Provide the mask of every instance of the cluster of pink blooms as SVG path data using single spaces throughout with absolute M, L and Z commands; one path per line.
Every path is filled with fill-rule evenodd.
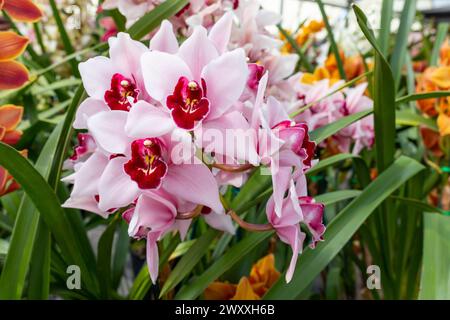
M 305 234 L 299 226 L 304 225 L 312 235 L 311 247 L 322 238 L 325 228 L 322 223 L 323 205 L 315 202 L 307 194 L 305 171 L 311 167 L 315 144 L 309 140 L 307 125 L 290 120 L 281 103 L 265 94 L 269 73 L 254 72 L 254 66 L 248 63 L 245 51 L 241 48 L 228 51 L 233 15 L 226 14 L 208 31 L 202 26 L 195 27 L 191 36 L 179 45 L 170 22 L 164 21 L 150 42 L 150 49 L 123 33 L 109 39 L 109 58 L 99 56 L 80 64 L 79 68 L 84 86 L 89 96 L 79 107 L 73 128 L 86 130 L 79 137 L 79 144 L 69 162 L 75 172 L 63 179 L 73 184 L 72 194 L 63 206 L 91 211 L 105 217 L 122 208 L 124 218 L 129 222 L 129 235 L 136 238 L 146 238 L 148 266 L 152 280 L 156 281 L 158 273 L 158 257 L 157 242 L 169 232 L 178 231 L 184 238 L 195 212 L 214 228 L 234 234 L 235 228 L 220 199 L 220 192 L 229 185 L 242 186 L 251 170 L 258 167 L 265 167 L 272 173 L 273 193 L 267 205 L 267 219 L 282 241 L 293 248 L 293 258 L 286 276 L 287 282 L 291 279 L 298 255 L 302 250 Z
M 367 83 L 360 84 L 354 88 L 347 88 L 339 92 L 335 92 L 337 88 L 341 87 L 344 82 L 339 81 L 330 86 L 328 79 L 324 79 L 312 85 L 294 81 L 297 94 L 298 94 L 298 102 L 291 105 L 294 109 L 319 101 L 293 119 L 297 121 L 303 121 L 308 123 L 310 131 L 334 122 L 344 117 L 363 111 L 372 109 L 373 105 L 373 101 L 364 94 L 367 87 Z M 339 132 L 331 137 L 332 141 L 327 143 L 332 143 L 338 148 L 340 152 L 348 152 L 352 151 L 353 154 L 359 154 L 363 148 L 371 148 L 374 142 L 374 131 L 373 116 L 368 116 L 339 131 Z M 321 144 L 325 147 L 325 141 Z
M 363 95 L 363 86 L 330 96 L 292 120 L 288 114 L 300 104 L 314 101 L 328 90 L 316 85 L 308 87 L 299 82 L 300 73 L 293 75 L 298 55 L 280 55 L 278 48 L 283 44 L 265 29 L 279 22 L 278 15 L 262 10 L 256 0 L 223 1 L 193 1 L 170 21 L 163 21 L 158 31 L 151 36 L 149 48 L 123 32 L 109 38 L 109 58 L 99 56 L 80 64 L 79 69 L 88 97 L 79 107 L 73 127 L 84 131 L 78 135 L 79 144 L 65 166 L 75 172 L 63 179 L 73 185 L 72 194 L 63 206 L 94 212 L 104 217 L 120 212 L 129 225 L 129 236 L 147 239 L 147 261 L 152 281 L 156 281 L 158 274 L 158 253 L 157 242 L 170 232 L 178 232 L 184 238 L 193 219 L 199 217 L 212 227 L 230 233 L 235 233 L 235 227 L 228 208 L 224 208 L 221 195 L 229 186 L 242 187 L 257 168 L 271 175 L 273 191 L 266 208 L 267 220 L 282 241 L 292 247 L 293 255 L 285 278 L 290 282 L 306 236 L 301 226 L 311 235 L 310 247 L 322 240 L 325 227 L 322 222 L 324 206 L 308 197 L 305 173 L 314 163 L 315 143 L 309 140 L 308 130 L 330 123 L 339 117 L 365 109 L 372 102 Z M 355 141 L 354 151 L 372 143 L 373 131 L 371 120 L 356 122 L 343 133 L 342 144 L 349 147 Z M 139 1 L 145 8 L 136 9 L 134 0 L 104 1 L 104 9 L 116 7 L 132 22 L 162 1 Z M 181 33 L 189 37 L 179 46 L 176 35 Z
M 332 123 L 341 118 L 354 113 L 372 108 L 372 100 L 363 94 L 367 84 L 362 84 L 353 89 L 349 88 L 323 99 L 326 95 L 342 85 L 343 80 L 332 84 L 326 79 L 313 84 L 301 84 L 302 73 L 293 74 L 299 58 L 296 54 L 281 54 L 279 50 L 283 42 L 267 30 L 268 26 L 273 28 L 281 21 L 281 17 L 276 13 L 263 9 L 258 0 L 190 0 L 188 4 L 171 19 L 176 34 L 186 36 L 190 35 L 195 27 L 200 25 L 209 30 L 225 13 L 231 12 L 236 22 L 232 26 L 231 35 L 228 44 L 228 49 L 243 48 L 251 65 L 250 70 L 253 78 L 261 77 L 267 69 L 269 76 L 266 94 L 276 97 L 283 105 L 286 111 L 291 112 L 305 105 L 320 99 L 321 101 L 300 115 L 294 120 L 306 122 L 311 130 Z M 341 152 L 352 152 L 357 154 L 364 148 L 372 147 L 374 139 L 373 117 L 367 117 L 342 130 L 331 138 L 334 145 Z M 131 25 L 139 18 L 165 0 L 107 0 L 102 5 L 103 9 L 117 8 L 127 19 L 127 25 Z M 255 83 L 251 83 L 250 87 L 255 89 Z

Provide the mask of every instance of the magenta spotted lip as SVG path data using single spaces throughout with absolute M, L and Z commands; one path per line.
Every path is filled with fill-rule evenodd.
M 136 103 L 138 99 L 139 91 L 136 86 L 135 81 L 124 76 L 116 72 L 111 79 L 111 89 L 106 91 L 104 97 L 105 101 L 111 110 L 116 110 L 129 111 L 131 107 L 130 98 Z
M 206 96 L 206 84 L 203 79 L 201 87 L 196 81 L 190 81 L 185 77 L 180 77 L 175 87 L 173 94 L 168 96 L 166 102 L 167 106 L 171 111 L 171 116 L 178 127 L 188 130 L 193 130 L 202 120 L 206 118 L 210 110 L 210 103 Z
M 168 168 L 167 164 L 162 157 L 162 142 L 156 138 L 147 138 L 133 141 L 131 145 L 131 158 L 128 162 L 124 164 L 124 171 L 129 175 L 132 180 L 136 182 L 141 189 L 155 189 L 159 188 L 164 177 L 166 176 Z

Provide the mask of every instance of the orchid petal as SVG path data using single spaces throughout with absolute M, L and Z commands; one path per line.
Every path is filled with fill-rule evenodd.
M 124 131 L 128 113 L 124 111 L 116 111 L 99 112 L 88 119 L 87 124 L 89 129 L 97 143 L 101 147 L 106 151 L 112 154 L 125 154 L 131 141 L 131 138 L 127 137 Z
M 153 284 L 157 284 L 156 283 L 158 277 L 159 269 L 159 255 L 158 251 L 157 240 L 160 236 L 160 232 L 149 232 L 147 235 L 146 254 L 149 273 Z
M 29 76 L 27 68 L 22 64 L 18 62 L 14 61 L 5 61 L 0 63 L 0 70 L 2 70 L 2 74 L 0 78 L 0 90 L 16 89 L 21 87 L 29 80 Z
M 163 188 L 172 194 L 184 200 L 210 207 L 214 212 L 221 213 L 224 211 L 219 198 L 219 193 L 218 186 L 212 174 L 206 166 L 202 164 L 182 164 L 170 166 L 167 175 L 164 179 L 163 184 Z
M 142 54 L 148 51 L 147 47 L 145 45 L 138 41 L 131 39 L 130 35 L 126 33 L 121 32 L 115 37 L 110 37 L 108 41 L 110 49 L 109 51 L 111 60 L 111 64 L 116 67 L 117 72 L 128 77 L 135 77 L 139 76 L 138 72 L 140 69 L 140 58 Z
M 211 109 L 208 118 L 213 119 L 218 117 L 225 113 L 229 107 L 230 107 L 238 100 L 245 88 L 249 72 L 246 61 L 246 57 L 243 49 L 238 49 L 225 53 L 218 58 L 212 61 L 203 70 L 202 75 L 207 85 L 207 96 L 211 103 Z
M 177 56 L 163 52 L 155 51 L 143 53 L 141 60 L 141 66 L 146 90 L 151 97 L 159 101 L 165 105 L 166 97 L 173 92 L 174 88 L 180 77 L 185 77 L 192 80 L 192 75 L 189 68 L 183 60 Z
M 179 47 L 177 39 L 173 31 L 172 24 L 168 20 L 164 20 L 161 25 L 158 31 L 152 38 L 150 42 L 150 49 L 153 50 L 174 54 L 177 52 Z
M 16 58 L 21 55 L 24 51 L 29 41 L 28 38 L 21 36 L 14 32 L 8 31 L 2 31 L 0 34 L 0 61 L 12 60 Z
M 214 43 L 219 54 L 221 54 L 225 52 L 227 48 L 230 39 L 231 31 L 233 20 L 233 15 L 231 12 L 227 12 L 215 23 L 209 32 L 208 38 Z
M 39 20 L 42 16 L 42 12 L 39 7 L 30 0 L 5 0 L 4 2 L 3 9 L 15 20 L 25 22 L 35 22 Z
M 102 56 L 97 56 L 79 64 L 79 70 L 83 83 L 85 89 L 89 96 L 99 100 L 104 100 L 104 96 L 106 91 L 110 89 L 112 76 L 115 74 L 114 66 L 112 64 L 110 59 Z
M 191 71 L 193 76 L 193 80 L 200 82 L 201 80 L 200 76 L 202 71 L 204 67 L 214 59 L 218 57 L 218 53 L 216 48 L 213 43 L 209 40 L 207 36 L 207 32 L 205 28 L 201 26 L 198 26 L 194 28 L 193 34 L 179 47 L 178 56 L 182 58 L 189 67 Z
M 76 129 L 87 129 L 87 120 L 92 116 L 100 112 L 104 111 L 108 111 L 111 109 L 107 105 L 103 100 L 99 100 L 92 98 L 88 98 L 82 102 L 78 108 L 76 114 L 75 119 L 72 126 Z
M 113 208 L 120 208 L 130 204 L 138 197 L 140 190 L 137 185 L 125 172 L 123 168 L 124 164 L 129 160 L 124 157 L 117 157 L 111 160 L 110 160 L 103 173 L 98 184 L 99 198 L 99 209 L 106 211 Z
M 0 126 L 5 128 L 7 132 L 15 129 L 22 119 L 23 113 L 23 107 L 10 104 L 8 104 L 0 107 Z
M 125 131 L 130 137 L 141 138 L 148 138 L 161 136 L 172 131 L 175 127 L 175 125 L 171 118 L 169 113 L 142 100 L 136 103 L 131 109 L 128 115 L 128 119 L 125 126 Z

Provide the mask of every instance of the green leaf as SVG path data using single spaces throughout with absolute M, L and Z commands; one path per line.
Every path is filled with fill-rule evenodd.
M 111 266 L 111 261 L 112 251 L 114 236 L 117 225 L 120 220 L 117 218 L 120 217 L 116 215 L 101 236 L 98 245 L 97 270 L 98 275 L 99 279 L 100 289 L 100 297 L 103 299 L 107 299 L 111 298 L 112 287 Z
M 86 94 L 82 84 L 78 88 L 68 109 L 66 113 L 62 129 L 59 137 L 57 146 L 51 168 L 50 174 L 48 180 L 50 186 L 52 186 L 54 190 L 57 190 L 58 183 L 60 180 L 60 176 L 63 163 L 70 143 L 72 130 L 72 124 L 74 120 L 77 108 L 86 96 Z
M 252 233 L 230 249 L 212 265 L 204 272 L 190 283 L 186 285 L 179 291 L 174 299 L 183 300 L 195 299 L 204 291 L 209 284 L 218 278 L 247 255 L 251 253 L 256 246 L 273 235 L 273 232 L 261 232 L 257 233 Z
M 122 278 L 126 263 L 129 251 L 129 243 L 130 239 L 128 233 L 128 224 L 122 218 L 119 228 L 117 239 L 115 242 L 114 254 L 112 268 L 112 278 L 113 288 L 117 289 L 120 283 L 121 278 Z
M 82 249 L 67 219 L 59 201 L 53 190 L 48 184 L 39 172 L 34 169 L 30 162 L 19 154 L 15 149 L 5 144 L 0 143 L 0 165 L 6 168 L 30 198 L 36 208 L 40 213 L 46 224 L 50 229 L 57 243 L 61 249 L 62 254 L 66 257 L 68 263 L 78 265 L 81 269 L 83 275 L 82 280 L 86 289 L 96 293 L 98 289 L 96 279 L 96 275 L 88 268 L 83 256 L 81 253 Z
M 23 195 L 20 205 L 18 209 L 17 216 L 10 242 L 10 253 L 7 257 L 0 278 L 0 286 L 2 289 L 0 292 L 0 299 L 21 299 L 23 288 L 31 259 L 39 222 L 39 213 L 36 209 L 32 201 L 27 195 Z M 48 163 L 52 161 L 56 147 L 57 138 L 61 129 L 61 125 L 55 128 L 41 152 L 36 164 L 36 170 L 45 176 L 49 173 Z M 39 252 L 40 255 L 47 255 L 45 243 L 41 245 L 35 244 L 40 247 L 38 249 L 44 250 Z M 46 273 L 43 268 L 41 278 L 45 278 Z M 22 160 L 27 161 L 20 154 L 19 156 Z M 4 156 L 0 155 L 0 163 Z M 39 235 L 45 238 L 44 234 Z M 40 262 L 46 262 L 45 259 Z M 39 234 L 44 231 L 40 230 Z M 42 240 L 47 242 L 47 239 Z
M 382 4 L 381 19 L 380 24 L 379 39 L 380 49 L 385 56 L 388 54 L 389 48 L 390 28 L 393 15 L 393 0 L 383 0 Z
M 397 189 L 417 173 L 424 168 L 421 164 L 412 159 L 403 156 L 398 159 L 384 172 L 379 175 L 376 180 L 370 183 L 367 188 L 338 214 L 327 227 L 324 237 L 325 241 L 319 243 L 314 250 L 307 248 L 299 258 L 292 281 L 287 285 L 283 277 L 269 290 L 263 299 L 295 299 L 305 289 L 339 252 L 363 223 L 378 206 Z
M 409 101 L 414 101 L 423 99 L 438 98 L 450 96 L 450 91 L 435 91 L 431 92 L 423 93 L 418 93 L 412 94 L 398 98 L 396 101 L 397 104 L 411 102 Z
M 342 60 L 336 42 L 334 38 L 334 33 L 330 24 L 327 17 L 322 0 L 316 0 L 318 5 L 327 31 L 328 39 L 330 43 L 330 48 L 336 59 L 337 64 L 339 72 L 341 79 L 347 80 Z
M 318 202 L 323 204 L 326 206 L 345 200 L 346 200 L 357 197 L 361 194 L 361 190 L 337 190 L 339 191 L 330 192 L 316 196 L 316 197 L 313 198 Z
M 28 294 L 27 298 L 34 300 L 47 300 L 49 295 L 51 255 L 51 235 L 48 228 L 41 218 L 39 222 L 31 260 L 29 277 Z
M 154 9 L 147 13 L 132 25 L 127 31 L 133 39 L 139 40 L 145 36 L 160 25 L 163 20 L 169 18 L 178 12 L 182 9 L 188 4 L 189 0 L 172 0 L 170 1 L 166 1 L 159 5 Z
M 419 293 L 419 299 L 426 300 L 446 300 L 450 299 L 450 244 L 449 240 L 450 228 L 450 216 L 428 213 L 424 213 L 424 232 L 423 259 L 421 281 L 421 287 Z
M 310 138 L 318 144 L 341 130 L 346 127 L 359 120 L 371 114 L 374 110 L 367 110 L 359 112 L 342 118 L 332 123 L 322 127 L 316 129 L 310 132 Z
M 63 43 L 63 45 L 67 55 L 71 55 L 71 54 L 75 53 L 74 47 L 71 43 L 70 38 L 64 26 L 64 24 L 59 13 L 58 7 L 57 6 L 55 2 L 55 0 L 49 0 L 52 11 L 56 24 L 58 28 L 59 34 Z M 73 74 L 78 77 L 80 77 L 76 60 L 70 60 L 70 64 L 72 69 Z
M 368 23 L 367 18 L 362 11 L 357 5 L 353 4 L 353 9 L 357 17 L 357 21 L 362 31 L 372 46 L 375 50 L 374 83 L 373 87 L 374 91 L 373 101 L 374 99 L 374 119 L 376 142 L 377 163 L 378 171 L 381 172 L 391 164 L 394 159 L 396 130 L 395 132 L 395 87 L 393 74 L 390 68 L 389 64 L 379 48 L 376 40 L 371 28 Z
M 409 35 L 412 25 L 414 21 L 416 10 L 416 0 L 409 0 L 404 2 L 404 6 L 401 15 L 400 21 L 400 25 L 396 35 L 394 51 L 391 59 L 392 73 L 395 78 L 395 84 L 397 88 L 401 78 L 403 63 L 404 65 L 408 43 Z
M 430 118 L 426 118 L 423 116 L 410 110 L 402 110 L 396 112 L 396 124 L 400 125 L 411 126 L 421 126 L 423 125 L 427 127 L 436 131 L 438 131 L 438 127 L 437 126 L 436 121 Z
M 430 58 L 430 66 L 437 66 L 439 58 L 439 55 L 441 47 L 447 36 L 450 24 L 447 22 L 440 22 L 438 26 L 433 48 Z
M 171 290 L 177 285 L 190 273 L 200 260 L 207 252 L 209 247 L 214 239 L 220 232 L 214 229 L 210 229 L 200 237 L 196 241 L 187 252 L 179 261 L 174 269 L 170 274 L 163 287 L 160 294 L 160 298 L 162 296 Z

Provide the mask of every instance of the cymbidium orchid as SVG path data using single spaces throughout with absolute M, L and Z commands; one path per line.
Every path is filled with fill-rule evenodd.
M 314 154 L 315 144 L 309 140 L 307 124 L 291 120 L 285 111 L 283 105 L 274 98 L 265 96 L 271 70 L 277 76 L 276 67 L 265 73 L 265 68 L 248 62 L 244 50 L 239 48 L 228 51 L 232 24 L 232 13 L 227 13 L 208 31 L 202 26 L 196 26 L 191 36 L 179 45 L 170 22 L 164 20 L 159 30 L 152 38 L 148 48 L 123 33 L 109 39 L 111 58 L 95 57 L 80 65 L 80 71 L 85 88 L 90 97 L 81 104 L 77 112 L 74 127 L 88 130 L 79 136 L 79 144 L 67 163 L 75 172 L 63 179 L 74 184 L 71 196 L 63 206 L 92 211 L 104 217 L 125 209 L 123 216 L 129 223 L 129 236 L 147 239 L 147 260 L 151 277 L 154 283 L 158 275 L 158 257 L 157 242 L 169 232 L 178 231 L 183 238 L 193 218 L 202 217 L 211 227 L 234 234 L 233 218 L 239 225 L 254 231 L 275 229 L 283 241 L 292 246 L 294 254 L 287 280 L 290 280 L 303 239 L 298 238 L 296 246 L 291 240 L 293 236 L 284 232 L 284 221 L 292 222 L 288 230 L 298 229 L 294 236 L 301 237 L 299 222 L 312 226 L 313 243 L 321 239 L 321 208 L 306 199 L 306 184 L 305 171 L 311 167 Z M 269 225 L 253 225 L 242 220 L 237 213 L 222 204 L 220 192 L 231 185 L 242 186 L 250 172 L 257 167 L 268 167 L 272 177 L 274 194 L 267 210 Z M 300 190 L 299 196 L 288 198 L 298 210 L 294 212 L 284 205 L 288 188 Z M 309 214 L 311 205 L 318 209 L 313 217 Z M 280 70 L 278 77 L 288 76 L 286 70 Z

